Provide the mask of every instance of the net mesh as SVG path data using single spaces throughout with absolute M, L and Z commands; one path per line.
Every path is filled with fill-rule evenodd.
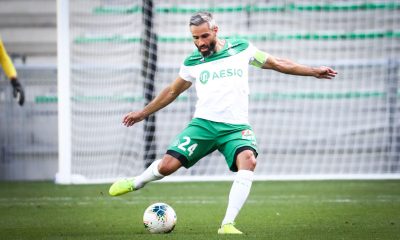
M 16 64 L 19 79 L 23 86 L 25 91 L 25 102 L 23 107 L 19 106 L 13 97 L 12 90 L 9 79 L 0 72 L 0 176 L 0 180 L 46 180 L 54 178 L 55 171 L 57 168 L 57 153 L 58 149 L 57 142 L 57 88 L 56 84 L 57 76 L 57 71 L 55 66 L 28 66 Z
M 130 111 L 141 109 L 151 96 L 158 93 L 177 76 L 180 64 L 194 48 L 188 26 L 189 17 L 198 10 L 205 10 L 213 12 L 220 30 L 218 36 L 223 37 L 245 37 L 260 49 L 276 56 L 289 58 L 301 63 L 314 66 L 327 65 L 338 71 L 339 75 L 332 81 L 286 75 L 272 71 L 262 70 L 250 67 L 250 120 L 258 140 L 259 154 L 256 175 L 261 178 L 290 178 L 294 176 L 308 179 L 316 176 L 340 178 L 348 176 L 386 174 L 400 174 L 399 76 L 400 38 L 400 4 L 395 1 L 297 1 L 293 2 L 223 0 L 217 1 L 147 1 L 145 6 L 137 1 L 115 0 L 93 1 L 72 0 L 70 4 L 71 51 L 72 151 L 72 174 L 81 176 L 87 181 L 106 180 L 126 176 L 133 176 L 142 172 L 152 158 L 161 158 L 172 140 L 190 121 L 197 100 L 193 87 L 184 93 L 173 103 L 157 113 L 154 118 L 137 124 L 130 128 L 125 128 L 121 123 L 123 115 Z M 221 153 L 215 152 L 203 159 L 191 169 L 181 169 L 174 176 L 205 176 L 209 179 L 231 175 Z M 151 57 L 151 53 L 156 53 L 156 58 Z

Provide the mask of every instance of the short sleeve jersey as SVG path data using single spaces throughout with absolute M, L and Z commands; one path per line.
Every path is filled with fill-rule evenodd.
M 194 118 L 201 118 L 217 122 L 221 122 L 235 124 L 248 124 L 248 108 L 249 96 L 248 73 L 248 65 L 251 64 L 260 67 L 266 60 L 267 56 L 247 41 L 243 39 L 226 39 L 223 49 L 215 53 L 208 57 L 203 57 L 198 50 L 194 51 L 190 56 L 186 58 L 180 69 L 179 76 L 185 80 L 195 83 L 197 98 L 196 109 L 194 114 Z

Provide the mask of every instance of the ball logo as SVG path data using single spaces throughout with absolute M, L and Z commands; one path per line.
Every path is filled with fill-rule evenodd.
M 206 70 L 205 70 L 200 73 L 200 77 L 199 79 L 202 84 L 206 84 L 208 81 L 210 77 L 210 72 Z
M 156 205 L 156 207 L 155 205 L 151 211 L 156 214 L 159 221 L 165 222 L 166 220 L 166 206 L 164 205 Z

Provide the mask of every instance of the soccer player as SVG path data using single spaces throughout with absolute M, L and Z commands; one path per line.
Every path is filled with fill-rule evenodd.
M 189 25 L 194 43 L 197 48 L 181 65 L 178 77 L 168 86 L 161 91 L 152 101 L 141 110 L 127 113 L 123 119 L 123 124 L 128 127 L 141 121 L 171 103 L 194 83 L 198 98 L 193 118 L 188 125 L 176 138 L 168 148 L 163 158 L 155 161 L 140 175 L 132 178 L 118 180 L 109 188 L 109 195 L 116 196 L 138 190 L 145 186 L 149 182 L 158 180 L 175 172 L 181 167 L 189 168 L 206 155 L 216 150 L 222 153 L 230 170 L 236 173 L 229 195 L 226 214 L 218 231 L 219 234 L 243 234 L 234 225 L 235 219 L 248 197 L 252 184 L 257 154 L 257 141 L 248 120 L 248 96 L 249 92 L 248 79 L 248 64 L 263 69 L 271 69 L 282 73 L 303 76 L 312 76 L 317 78 L 328 79 L 334 78 L 337 72 L 327 66 L 311 67 L 299 64 L 287 59 L 279 58 L 259 50 L 245 39 L 222 39 L 217 36 L 219 30 L 212 15 L 207 12 L 199 12 L 191 17 Z
M 15 68 L 9 56 L 8 55 L 6 50 L 3 44 L 1 37 L 0 38 L 0 64 L 2 67 L 6 75 L 9 79 L 13 88 L 13 94 L 14 98 L 16 98 L 21 107 L 24 103 L 25 97 L 23 88 L 17 78 L 17 73 Z

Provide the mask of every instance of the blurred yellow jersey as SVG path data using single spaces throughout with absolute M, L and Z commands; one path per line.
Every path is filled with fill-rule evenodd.
M 9 56 L 8 55 L 6 50 L 4 46 L 1 37 L 0 39 L 0 64 L 2 67 L 6 75 L 9 79 L 14 78 L 18 77 L 17 76 L 16 70 Z

